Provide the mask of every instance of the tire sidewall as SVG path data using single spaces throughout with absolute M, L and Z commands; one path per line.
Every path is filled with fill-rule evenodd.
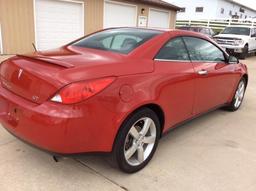
M 243 49 L 243 51 L 241 55 L 241 59 L 245 59 L 248 55 L 248 45 L 245 45 Z
M 233 97 L 233 99 L 231 103 L 231 110 L 236 111 L 240 108 L 243 103 L 244 97 L 244 95 L 241 103 L 238 107 L 235 107 L 235 101 L 236 103 L 235 96 L 241 82 L 243 81 L 245 86 L 245 91 L 246 89 L 246 81 L 243 77 L 239 82 L 235 91 L 235 93 Z M 245 95 L 245 92 L 244 93 Z

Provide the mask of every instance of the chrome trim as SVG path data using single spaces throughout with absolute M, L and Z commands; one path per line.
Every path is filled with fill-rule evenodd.
M 167 59 L 154 59 L 154 61 L 168 62 L 191 62 L 191 60 L 173 60 L 169 59 L 171 60 Z
M 198 71 L 198 74 L 201 75 L 207 75 L 208 73 L 208 71 L 206 70 L 202 70 Z
M 194 63 L 198 62 L 213 63 L 217 63 L 215 62 L 219 63 L 223 63 L 226 64 L 226 62 L 222 61 L 217 62 L 219 61 L 213 61 L 199 60 L 191 60 L 193 61 L 189 60 L 175 60 L 161 59 L 154 59 L 154 61 L 169 62 L 190 62 Z
M 208 63 L 222 63 L 227 64 L 227 63 L 223 61 L 218 61 L 220 62 L 216 61 L 212 61 L 200 60 L 194 60 L 196 61 L 192 60 L 192 63 L 200 62 L 201 64 L 201 62 Z

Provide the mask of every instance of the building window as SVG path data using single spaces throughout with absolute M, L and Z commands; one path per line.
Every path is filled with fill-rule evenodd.
M 233 15 L 232 10 L 229 11 L 229 12 L 230 17 L 231 16 Z
M 242 19 L 243 15 L 244 14 L 240 14 L 240 18 Z
M 184 7 L 182 7 L 179 12 L 185 12 L 186 10 L 186 8 Z
M 239 11 L 242 13 L 246 12 L 245 11 L 241 6 Z
M 224 14 L 224 10 L 225 12 L 224 8 L 221 8 L 221 14 Z
M 245 19 L 247 19 L 247 15 L 245 15 Z
M 196 7 L 195 11 L 198 12 L 203 12 L 204 7 Z

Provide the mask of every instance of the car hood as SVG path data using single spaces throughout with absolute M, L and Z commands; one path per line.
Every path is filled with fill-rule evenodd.
M 240 39 L 247 39 L 250 37 L 246 35 L 242 35 L 228 34 L 217 34 L 219 35 L 215 35 L 214 38 L 225 38 Z

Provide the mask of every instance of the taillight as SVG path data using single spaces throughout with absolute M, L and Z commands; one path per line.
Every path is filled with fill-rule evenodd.
M 80 102 L 89 98 L 98 93 L 104 89 L 108 86 L 113 82 L 115 78 L 113 77 L 108 77 L 110 78 L 105 78 L 88 81 L 78 82 L 70 84 L 61 89 L 51 100 L 51 101 L 66 104 L 71 104 Z

